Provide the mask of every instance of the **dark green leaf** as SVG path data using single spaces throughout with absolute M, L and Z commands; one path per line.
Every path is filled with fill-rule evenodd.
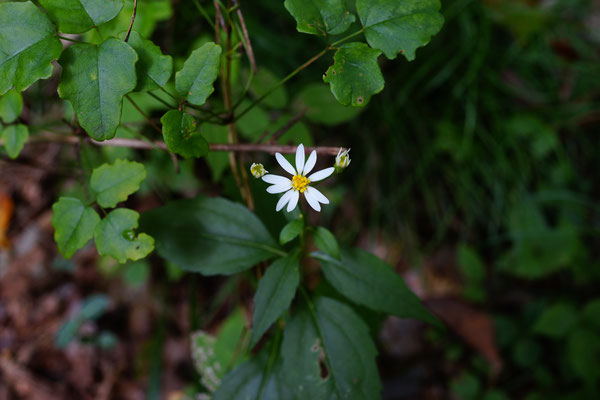
M 193 52 L 185 62 L 183 68 L 177 73 L 175 78 L 176 88 L 180 95 L 184 97 L 192 104 L 200 106 L 204 104 L 206 100 L 214 91 L 213 82 L 218 78 L 221 55 L 221 47 L 213 42 L 209 42 Z
M 400 276 L 389 265 L 372 254 L 359 249 L 342 249 L 341 254 L 341 261 L 321 253 L 313 253 L 314 257 L 320 260 L 323 271 L 327 280 L 341 293 L 352 301 L 378 311 L 396 315 L 405 318 L 414 318 L 437 325 L 439 322 L 428 311 L 406 285 Z
M 171 110 L 164 115 L 161 120 L 163 135 L 167 147 L 170 151 L 188 158 L 194 157 L 198 158 L 206 155 L 210 149 L 208 143 L 197 129 L 197 123 L 194 117 L 188 114 L 185 114 L 178 110 Z
M 104 164 L 99 167 L 94 169 L 91 176 L 90 184 L 91 188 L 97 195 L 97 201 L 100 206 L 107 208 L 113 208 L 120 202 L 125 201 L 128 197 L 139 189 L 141 183 L 146 177 L 146 170 L 143 164 L 126 160 L 117 159 L 113 164 Z
M 253 78 L 250 89 L 253 95 L 258 98 L 262 96 L 280 81 L 280 78 L 276 76 L 269 70 L 263 67 L 261 67 Z M 287 106 L 288 96 L 284 86 L 280 86 L 261 101 L 265 106 L 269 108 L 279 109 Z
M 294 108 L 299 112 L 304 112 L 308 120 L 326 125 L 337 125 L 348 121 L 356 117 L 362 109 L 355 107 L 341 105 L 332 94 L 325 84 L 312 84 L 305 85 L 297 96 L 293 103 Z
M 83 33 L 93 28 L 109 21 L 116 17 L 124 5 L 124 0 L 39 0 L 47 11 L 51 19 L 56 22 L 60 31 L 66 33 Z
M 136 260 L 146 257 L 154 248 L 154 239 L 143 232 L 136 236 L 133 230 L 137 228 L 138 224 L 139 214 L 132 210 L 120 208 L 114 210 L 110 213 L 97 225 L 94 236 L 97 249 L 99 254 L 111 256 L 121 263 L 125 263 L 129 259 Z
M 414 59 L 416 49 L 429 43 L 431 36 L 435 35 L 442 27 L 444 20 L 443 16 L 439 13 L 440 5 L 440 0 L 356 0 L 357 12 L 364 28 L 367 41 L 371 47 L 382 50 L 389 59 L 395 59 L 401 51 L 409 61 Z
M 340 260 L 340 253 L 339 246 L 335 237 L 330 231 L 323 227 L 317 227 L 314 232 L 313 237 L 315 243 L 320 250 L 327 255 Z
M 591 326 L 600 331 L 600 298 L 596 298 L 586 304 L 582 312 L 582 318 Z
M 255 297 L 255 302 L 251 343 L 252 346 L 257 343 L 264 333 L 290 305 L 295 295 L 300 279 L 300 261 L 297 254 L 293 254 L 276 260 L 267 270 L 265 274 L 259 282 Z
M 52 207 L 53 212 L 52 223 L 55 230 L 54 237 L 60 252 L 66 258 L 70 258 L 77 250 L 81 248 L 93 237 L 96 226 L 100 221 L 100 217 L 91 207 L 87 207 L 78 199 L 66 197 L 61 197 Z
M 73 106 L 80 124 L 89 135 L 96 140 L 101 141 L 113 138 L 120 121 L 123 96 L 132 91 L 136 85 L 136 77 L 135 64 L 138 58 L 136 52 L 128 45 L 122 41 L 114 38 L 109 38 L 100 45 L 84 44 L 75 44 L 65 50 L 59 61 L 63 69 L 61 81 L 57 89 L 60 97 L 69 100 Z
M 576 323 L 578 318 L 577 311 L 571 304 L 565 303 L 557 303 L 544 310 L 533 326 L 533 331 L 536 333 L 555 338 L 564 337 Z
M 138 54 L 139 59 L 136 65 L 137 84 L 134 91 L 151 91 L 164 86 L 169 80 L 171 76 L 173 68 L 173 61 L 171 56 L 162 54 L 161 49 L 150 40 L 144 39 L 137 31 L 131 31 L 128 43 Z M 123 40 L 127 32 L 124 32 L 120 36 Z
M 0 96 L 13 87 L 18 91 L 22 92 L 38 80 L 50 77 L 54 69 L 51 62 L 59 57 L 62 51 L 62 44 L 58 38 L 54 26 L 45 14 L 31 2 L 6 2 L 0 3 Z
M 205 157 L 205 158 L 209 165 L 211 170 L 213 181 L 219 181 L 224 172 L 229 168 L 229 158 L 227 152 L 218 152 L 209 152 Z M 205 123 L 201 125 L 201 135 L 210 143 L 227 143 L 227 129 L 225 126 Z
M 324 82 L 329 83 L 332 92 L 336 98 L 342 105 L 363 106 L 368 103 L 372 95 L 382 91 L 385 83 L 378 64 L 377 59 L 382 52 L 372 49 L 364 43 L 359 43 L 355 42 L 343 45 L 336 52 L 334 56 L 334 65 L 330 66 L 323 78 Z
M 17 125 L 11 125 L 6 127 L 1 131 L 2 137 L 6 151 L 10 158 L 14 159 L 18 157 L 26 142 L 29 137 L 29 128 L 25 125 L 19 124 Z
M 286 224 L 280 233 L 279 241 L 282 245 L 289 242 L 294 239 L 301 234 L 304 227 L 304 223 L 302 219 L 295 219 Z
M 183 269 L 208 275 L 221 274 L 233 274 L 247 269 L 259 262 L 275 256 L 285 255 L 259 219 L 242 205 L 220 198 L 198 197 L 194 199 L 188 199 L 171 202 L 164 206 L 146 213 L 142 216 L 142 229 L 156 238 L 157 250 L 160 255 Z
M 127 285 L 136 288 L 143 286 L 147 282 L 150 275 L 150 267 L 144 259 L 139 261 L 130 263 L 125 266 L 123 272 L 123 279 Z
M 0 96 L 0 117 L 6 124 L 13 123 L 20 116 L 23 108 L 23 101 L 22 97 L 20 93 L 14 90 L 10 90 L 2 96 Z
M 569 334 L 567 346 L 567 358 L 570 366 L 577 375 L 583 380 L 590 384 L 594 384 L 600 376 L 600 340 L 597 334 L 591 331 L 583 329 L 577 329 Z
M 347 8 L 345 0 L 285 0 L 284 6 L 296 20 L 297 24 L 297 30 L 300 32 L 324 36 L 329 35 L 341 34 L 347 30 L 351 24 L 355 21 L 355 17 Z

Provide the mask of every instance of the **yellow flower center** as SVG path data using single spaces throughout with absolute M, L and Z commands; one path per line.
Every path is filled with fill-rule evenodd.
M 301 193 L 305 192 L 310 182 L 310 180 L 304 176 L 300 175 L 294 175 L 292 179 L 292 185 L 293 189 L 300 192 Z

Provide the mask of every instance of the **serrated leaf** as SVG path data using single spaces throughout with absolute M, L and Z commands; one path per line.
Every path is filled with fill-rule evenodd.
M 365 31 L 367 41 L 371 47 L 382 50 L 388 59 L 395 59 L 401 51 L 409 62 L 414 59 L 416 49 L 429 43 L 431 37 L 440 31 L 444 21 L 443 16 L 439 13 L 440 5 L 440 0 L 356 0 L 356 9 Z
M 577 311 L 572 304 L 559 302 L 544 310 L 544 311 L 538 318 L 533 327 L 533 332 L 553 338 L 560 338 L 565 336 L 577 322 L 578 316 Z
M 381 52 L 373 49 L 363 43 L 354 42 L 343 45 L 336 52 L 334 56 L 334 65 L 330 66 L 323 78 L 324 82 L 329 83 L 332 92 L 336 98 L 342 105 L 365 106 L 369 101 L 371 96 L 382 91 L 385 83 L 380 69 L 377 60 Z
M 295 219 L 286 224 L 283 228 L 280 233 L 279 241 L 282 245 L 289 242 L 294 239 L 301 234 L 304 227 L 304 223 L 302 219 Z
M 330 231 L 323 227 L 317 227 L 314 232 L 313 237 L 315 243 L 320 250 L 324 253 L 334 258 L 340 259 L 340 253 L 339 246 L 335 237 Z
M 76 251 L 84 246 L 93 237 L 96 226 L 100 222 L 100 218 L 94 209 L 85 206 L 79 199 L 66 197 L 61 197 L 52 207 L 53 212 L 52 223 L 55 230 L 54 238 L 62 255 L 66 258 L 70 258 Z
M 74 44 L 65 50 L 59 61 L 63 69 L 61 81 L 58 87 L 58 92 L 61 98 L 69 100 L 72 104 L 81 126 L 93 139 L 100 141 L 113 138 L 120 121 L 123 96 L 132 91 L 136 86 L 136 77 L 135 64 L 138 58 L 136 52 L 128 45 L 122 41 L 114 38 L 109 38 L 100 45 L 84 44 Z
M 126 160 L 118 159 L 112 164 L 104 164 L 93 170 L 90 181 L 91 188 L 97 195 L 96 199 L 99 205 L 106 208 L 113 208 L 120 202 L 125 201 L 128 197 L 139 189 L 141 183 L 146 177 L 146 170 L 143 164 Z
M 131 31 L 129 39 L 127 43 L 135 50 L 139 58 L 136 64 L 137 84 L 134 90 L 135 92 L 146 91 L 151 91 L 164 86 L 169 80 L 171 76 L 173 68 L 173 61 L 171 56 L 162 54 L 160 47 L 156 45 L 150 40 L 144 39 L 137 31 Z M 126 37 L 126 31 L 119 36 L 123 39 Z
M 277 256 L 285 255 L 259 219 L 244 206 L 221 198 L 198 197 L 193 199 L 186 199 L 171 202 L 164 206 L 146 213 L 142 217 L 142 229 L 156 238 L 157 251 L 163 257 L 183 269 L 208 275 L 237 273 L 247 269 L 259 262 Z
M 10 158 L 14 159 L 17 158 L 24 146 L 29 136 L 29 131 L 26 125 L 19 124 L 17 125 L 11 125 L 4 128 L 1 132 L 5 148 Z
M 205 156 L 209 151 L 209 146 L 207 142 L 197 129 L 197 122 L 193 116 L 185 114 L 178 110 L 171 110 L 164 115 L 161 120 L 163 136 L 168 149 L 172 152 L 181 155 L 186 158 L 197 158 Z
M 120 263 L 124 263 L 129 259 L 134 261 L 146 257 L 154 248 L 154 239 L 145 233 L 141 233 L 136 236 L 134 231 L 138 226 L 139 213 L 129 209 L 120 208 L 112 211 L 98 224 L 95 230 L 94 238 L 99 255 L 114 257 Z
M 4 121 L 4 123 L 10 124 L 17 120 L 17 118 L 21 115 L 23 107 L 23 101 L 22 97 L 20 93 L 14 90 L 10 90 L 0 97 L 0 119 Z
M 251 345 L 255 345 L 272 324 L 273 324 L 290 305 L 295 295 L 297 287 L 300 281 L 300 261 L 297 254 L 293 254 L 277 260 L 268 268 L 265 274 L 259 282 L 255 297 L 255 303 L 253 319 L 253 327 L 251 341 Z
M 393 270 L 391 266 L 372 254 L 360 249 L 341 249 L 341 261 L 322 253 L 311 254 L 320 261 L 325 278 L 342 294 L 352 301 L 377 311 L 395 315 L 404 318 L 413 318 L 438 325 L 439 321 L 430 314 L 417 297 L 406 285 L 400 276 Z
M 64 33 L 83 33 L 95 27 L 103 24 L 111 20 L 116 17 L 123 7 L 124 0 L 40 0 L 40 2 L 47 11 L 51 19 L 57 23 L 59 30 Z
M 204 104 L 206 100 L 214 91 L 213 83 L 218 78 L 221 56 L 221 47 L 213 42 L 205 43 L 205 44 L 193 52 L 185 62 L 183 68 L 176 73 L 175 81 L 177 91 L 192 104 L 199 106 Z
M 295 19 L 297 23 L 297 31 L 305 33 L 326 36 L 340 34 L 346 31 L 355 20 L 355 16 L 348 10 L 345 0 L 286 0 L 283 5 Z
M 50 77 L 54 69 L 51 62 L 59 57 L 62 51 L 62 45 L 53 24 L 43 12 L 31 2 L 6 2 L 0 3 L 0 96 L 13 87 L 18 91 L 22 92 L 38 80 Z

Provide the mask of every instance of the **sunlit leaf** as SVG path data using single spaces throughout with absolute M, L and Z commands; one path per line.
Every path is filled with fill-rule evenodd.
M 154 248 L 154 239 L 145 233 L 140 233 L 136 235 L 134 231 L 138 225 L 139 213 L 129 209 L 120 208 L 112 211 L 96 226 L 94 238 L 99 255 L 107 255 L 113 257 L 120 263 L 124 263 L 129 259 L 134 261 L 146 257 Z
M 95 26 L 101 25 L 115 18 L 122 8 L 125 0 L 39 0 L 47 11 L 51 19 L 57 23 L 59 31 L 66 33 L 82 33 L 91 29 Z
M 25 125 L 19 124 L 17 125 L 10 125 L 6 127 L 0 132 L 4 143 L 4 146 L 10 158 L 14 159 L 18 157 L 26 142 L 29 137 L 29 128 Z
M 136 192 L 139 188 L 141 183 L 146 177 L 146 170 L 143 164 L 126 160 L 117 159 L 113 164 L 104 164 L 93 170 L 90 182 L 90 186 L 97 196 L 97 201 L 100 206 L 107 208 L 115 207 L 118 203 L 126 200 L 128 196 Z
M 183 113 L 178 110 L 171 110 L 164 115 L 161 120 L 163 136 L 168 149 L 172 152 L 187 158 L 193 157 L 197 158 L 205 156 L 209 152 L 209 147 L 208 143 L 198 130 L 197 122 L 193 116 Z
M 355 20 L 355 16 L 349 11 L 345 0 L 287 0 L 283 3 L 285 7 L 295 19 L 297 23 L 297 30 L 300 32 L 324 36 L 329 35 L 341 34 L 346 31 Z
M 183 67 L 180 71 L 176 73 L 176 88 L 180 95 L 184 97 L 192 104 L 200 106 L 204 104 L 206 100 L 214 91 L 213 83 L 218 78 L 221 56 L 221 47 L 213 42 L 208 42 L 193 52 L 185 62 Z
M 169 80 L 171 76 L 173 68 L 173 61 L 171 56 L 167 55 L 163 55 L 161 49 L 150 40 L 143 38 L 137 31 L 131 31 L 129 39 L 127 43 L 135 50 L 139 58 L 136 64 L 137 84 L 134 91 L 151 91 L 164 86 Z M 124 32 L 119 36 L 124 40 L 126 32 Z
M 66 197 L 61 197 L 52 207 L 53 212 L 52 223 L 55 230 L 54 237 L 60 252 L 66 258 L 70 258 L 77 250 L 81 248 L 93 237 L 96 226 L 100 222 L 100 218 L 97 213 L 93 208 L 85 206 L 79 199 Z

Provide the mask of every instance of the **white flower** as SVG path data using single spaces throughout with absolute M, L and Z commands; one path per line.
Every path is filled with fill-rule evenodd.
M 296 169 L 279 153 L 275 154 L 277 160 L 283 169 L 292 175 L 291 180 L 283 176 L 269 174 L 262 177 L 262 180 L 273 185 L 267 188 L 267 192 L 272 193 L 281 193 L 285 192 L 278 202 L 276 207 L 276 211 L 280 211 L 287 203 L 287 211 L 290 212 L 296 207 L 299 199 L 300 193 L 303 193 L 308 203 L 315 211 L 321 211 L 320 203 L 329 204 L 329 200 L 319 191 L 309 185 L 310 183 L 320 181 L 330 176 L 334 171 L 333 167 L 324 169 L 307 176 L 315 166 L 317 158 L 316 151 L 312 151 L 305 163 L 304 145 L 300 144 L 297 149 L 295 158 L 296 162 Z
M 345 150 L 344 152 L 342 148 L 341 147 L 336 157 L 334 166 L 338 172 L 347 167 L 348 167 L 351 161 L 349 154 L 350 149 Z
M 261 163 L 253 163 L 250 168 L 251 174 L 256 178 L 260 178 L 267 174 L 268 172 Z

